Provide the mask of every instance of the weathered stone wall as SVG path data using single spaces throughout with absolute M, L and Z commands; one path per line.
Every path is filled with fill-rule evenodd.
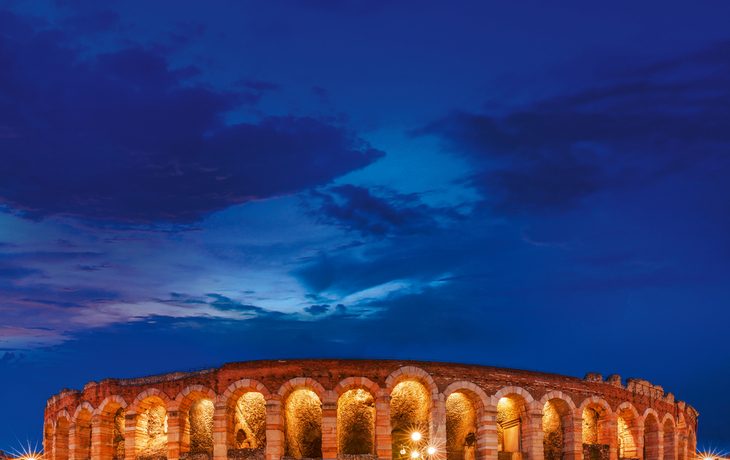
M 316 444 L 324 458 L 335 459 L 340 452 L 337 411 L 339 397 L 351 388 L 362 388 L 371 395 L 375 408 L 375 453 L 381 458 L 390 458 L 398 429 L 406 433 L 410 424 L 422 425 L 426 439 L 441 446 L 458 446 L 461 430 L 446 406 L 447 397 L 457 391 L 464 391 L 475 405 L 476 460 L 498 460 L 498 400 L 508 395 L 519 407 L 522 450 L 520 455 L 529 460 L 543 460 L 550 449 L 550 430 L 544 432 L 543 417 L 547 400 L 556 397 L 569 407 L 568 413 L 559 413 L 564 447 L 554 449 L 554 455 L 562 454 L 563 460 L 581 460 L 583 433 L 597 433 L 589 441 L 609 444 L 610 460 L 618 460 L 618 415 L 622 416 L 635 443 L 636 458 L 641 458 L 648 442 L 662 443 L 651 448 L 662 454 L 660 460 L 690 460 L 696 437 L 696 411 L 660 387 L 639 379 L 627 379 L 625 386 L 620 377 L 612 375 L 604 379 L 600 374 L 590 373 L 583 379 L 554 374 L 472 365 L 394 360 L 281 360 L 232 363 L 217 368 L 187 373 L 180 372 L 134 379 L 105 379 L 99 382 L 89 382 L 82 391 L 65 389 L 47 401 L 44 446 L 48 460 L 83 460 L 68 445 L 68 424 L 76 426 L 79 407 L 86 404 L 92 412 L 91 460 L 133 460 L 138 453 L 180 460 L 184 449 L 185 430 L 195 430 L 190 423 L 190 410 L 181 408 L 181 401 L 188 397 L 193 404 L 204 393 L 214 404 L 212 436 L 213 460 L 225 460 L 236 436 L 235 424 L 243 425 L 233 402 L 229 407 L 227 400 L 237 385 L 248 387 L 266 406 L 259 405 L 257 422 L 245 422 L 258 426 L 244 433 L 250 447 L 265 445 L 266 460 L 277 460 L 287 452 L 288 429 L 309 418 L 312 426 L 316 426 L 316 417 L 291 417 L 286 408 L 295 386 L 313 391 L 321 403 L 319 419 L 321 435 L 314 436 L 310 453 L 299 451 L 296 456 L 317 454 Z M 143 410 L 140 401 L 152 393 L 158 397 L 169 424 L 169 433 L 164 433 L 165 422 Z M 647 411 L 654 411 L 661 434 L 644 439 L 644 422 Z M 402 382 L 411 382 L 422 389 L 422 395 L 403 399 L 396 390 Z M 206 442 L 189 439 L 191 453 L 200 445 L 205 454 L 210 454 L 210 436 L 206 433 Z M 601 409 L 600 420 L 591 420 L 591 412 L 583 410 L 588 404 Z

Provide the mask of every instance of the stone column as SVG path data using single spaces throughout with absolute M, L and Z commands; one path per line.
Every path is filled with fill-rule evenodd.
M 673 428 L 671 432 L 663 436 L 663 460 L 678 460 L 677 449 L 678 442 L 676 430 Z M 669 452 L 666 451 L 669 450 Z
M 168 456 L 168 460 L 178 460 L 181 452 L 182 431 L 184 422 L 181 418 L 181 412 L 177 410 L 167 412 L 167 436 Z
M 229 431 L 233 430 L 232 425 L 229 429 L 229 421 L 230 417 L 228 408 L 227 401 L 214 401 L 213 429 L 213 460 L 226 460 L 228 455 L 228 449 L 234 447 L 230 444 L 229 437 Z
M 69 426 L 69 432 L 68 455 L 68 460 L 83 460 L 80 454 L 80 446 L 78 442 L 78 435 L 77 431 L 81 431 L 80 429 L 81 427 L 75 423 L 71 423 Z
M 642 419 L 636 419 L 632 421 L 632 425 L 628 429 L 631 434 L 633 440 L 635 445 L 635 451 L 633 455 L 630 456 L 633 458 L 638 458 L 639 460 L 643 460 L 644 436 L 644 425 Z
M 598 438 L 598 444 L 609 444 L 609 460 L 618 460 L 618 416 L 616 413 L 599 417 Z
M 277 394 L 267 395 L 266 406 L 266 460 L 279 460 L 284 454 L 285 443 L 282 413 L 282 402 L 280 398 Z
M 443 446 L 444 451 L 447 443 L 446 434 L 446 408 L 444 395 L 439 393 L 437 400 L 433 401 L 433 406 L 431 412 L 431 420 L 429 425 L 430 431 L 429 436 L 430 434 L 429 444 L 435 446 Z
M 387 394 L 385 389 L 380 389 L 376 396 L 375 407 L 376 411 L 375 430 L 375 452 L 379 459 L 388 460 L 392 459 L 392 448 L 390 408 L 391 396 Z
M 542 411 L 538 408 L 529 408 L 526 412 L 527 418 L 522 425 L 522 447 L 523 459 L 525 456 L 527 460 L 544 460 L 543 436 L 542 417 Z
M 97 415 L 91 417 L 90 424 L 90 451 L 89 453 L 91 460 L 101 460 L 104 452 L 103 435 L 105 427 L 103 422 L 104 421 L 101 415 Z M 107 439 L 112 439 L 113 435 L 111 432 Z M 111 443 L 109 443 L 108 449 L 111 449 Z
M 663 448 L 662 450 L 663 440 L 657 425 L 652 425 L 650 430 L 644 432 L 643 441 L 645 446 L 646 456 L 644 460 L 662 460 L 663 456 Z
M 136 460 L 136 449 L 137 427 L 137 414 L 125 414 L 125 460 Z
M 498 460 L 498 439 L 497 418 L 498 412 L 496 406 L 490 406 L 485 407 L 478 422 L 476 437 L 477 448 L 476 453 L 477 460 Z
M 337 394 L 331 391 L 327 391 L 323 396 L 322 405 L 322 452 L 323 460 L 334 460 L 337 458 L 338 448 L 337 418 Z
M 563 429 L 563 444 L 564 460 L 583 460 L 582 425 L 582 417 L 579 413 L 579 409 L 572 411 L 562 419 Z

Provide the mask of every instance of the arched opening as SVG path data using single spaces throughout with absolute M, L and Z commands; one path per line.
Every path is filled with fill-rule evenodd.
M 663 425 L 663 460 L 676 460 L 676 439 L 674 425 L 671 418 L 667 418 Z
M 635 431 L 635 425 L 637 421 L 634 415 L 630 410 L 624 409 L 619 414 L 617 422 L 617 439 L 618 457 L 621 459 L 635 459 L 639 458 L 638 445 L 638 440 Z
M 658 420 L 652 413 L 648 413 L 644 422 L 644 437 L 643 460 L 658 460 L 661 458 L 660 445 L 660 429 Z
M 375 400 L 371 393 L 363 389 L 350 389 L 342 394 L 338 400 L 337 413 L 338 454 L 375 454 Z
M 321 402 L 316 393 L 310 389 L 298 388 L 291 393 L 286 400 L 284 407 L 285 449 L 285 455 L 294 458 L 322 458 L 322 415 Z
M 252 449 L 263 449 L 266 445 L 266 403 L 263 394 L 245 389 L 239 389 L 229 397 L 227 416 L 227 445 L 230 457 L 247 457 Z
M 55 460 L 54 453 L 53 445 L 54 437 L 54 430 L 53 426 L 50 422 L 46 424 L 44 431 L 44 458 L 48 460 Z
M 545 403 L 543 410 L 543 438 L 544 460 L 562 460 L 566 451 L 565 437 L 566 428 L 569 424 L 570 416 L 570 408 L 567 402 L 561 399 L 553 398 Z
M 588 405 L 583 411 L 582 416 L 582 426 L 583 454 L 584 460 L 608 460 L 610 455 L 610 438 L 612 437 L 610 427 L 607 423 L 608 412 L 601 404 L 596 403 Z
M 55 442 L 54 448 L 55 460 L 69 460 L 69 421 L 63 416 L 58 418 L 56 425 Z
M 125 453 L 125 411 L 117 401 L 111 401 L 104 406 L 101 410 L 99 425 L 100 429 L 99 431 L 100 435 L 99 460 L 123 460 Z
M 411 454 L 415 449 L 419 449 L 428 444 L 429 438 L 430 393 L 421 382 L 414 380 L 406 380 L 397 384 L 392 390 L 390 407 L 392 452 L 393 459 L 401 459 L 410 458 Z M 417 439 L 413 438 L 414 433 L 418 433 Z
M 446 433 L 447 443 L 446 448 L 447 456 L 447 460 L 475 460 L 476 452 L 476 438 L 477 420 L 475 406 L 469 396 L 460 390 L 451 394 L 446 400 Z
M 180 459 L 183 460 L 194 457 L 199 460 L 206 457 L 212 459 L 213 453 L 213 424 L 214 406 L 212 400 L 204 396 L 200 393 L 195 393 L 184 399 L 180 406 L 180 428 L 181 432 L 180 451 Z
M 138 408 L 137 423 L 135 433 L 135 452 L 137 460 L 153 460 L 166 459 L 168 451 L 168 439 L 167 435 L 168 429 L 168 420 L 166 407 L 164 402 L 159 396 L 149 396 L 139 403 Z
M 521 396 L 515 395 L 509 395 L 501 398 L 498 402 L 497 411 L 498 460 L 521 460 L 523 456 L 523 447 L 524 429 L 523 425 L 527 420 L 524 407 L 525 401 Z
M 74 437 L 73 442 L 74 448 L 72 454 L 72 460 L 89 460 L 91 457 L 91 414 L 88 409 L 84 408 L 79 411 L 79 412 L 76 418 L 74 429 Z

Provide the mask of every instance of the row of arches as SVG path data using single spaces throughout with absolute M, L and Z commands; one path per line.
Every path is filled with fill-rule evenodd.
M 560 391 L 550 391 L 538 401 L 520 387 L 504 387 L 489 397 L 479 386 L 469 382 L 454 382 L 440 393 L 431 376 L 421 369 L 407 367 L 390 374 L 383 389 L 365 377 L 352 377 L 344 380 L 330 391 L 311 378 L 293 378 L 274 393 L 255 380 L 243 379 L 234 383 L 221 395 L 202 385 L 190 385 L 173 399 L 157 388 L 148 388 L 129 403 L 119 395 L 109 396 L 96 408 L 85 402 L 76 407 L 73 415 L 64 409 L 45 424 L 44 449 L 49 460 L 185 460 L 241 458 L 240 453 L 258 449 L 269 460 L 278 460 L 282 457 L 335 459 L 339 455 L 360 455 L 403 460 L 421 446 L 435 446 L 435 457 L 447 460 L 615 460 L 621 459 L 658 460 L 690 460 L 695 448 L 694 432 L 681 415 L 659 414 L 649 407 L 642 415 L 627 401 L 614 409 L 602 398 L 588 397 L 578 406 Z M 415 431 L 422 435 L 417 443 L 411 437 Z

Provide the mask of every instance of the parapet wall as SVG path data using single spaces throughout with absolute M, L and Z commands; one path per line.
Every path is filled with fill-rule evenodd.
M 423 420 L 418 420 L 431 444 L 448 460 L 495 460 L 508 457 L 513 460 L 591 460 L 591 452 L 608 452 L 609 460 L 632 458 L 643 460 L 688 460 L 695 455 L 697 411 L 645 380 L 628 378 L 624 384 L 619 376 L 588 373 L 583 379 L 555 374 L 473 365 L 397 360 L 276 360 L 230 363 L 217 368 L 188 373 L 173 373 L 134 379 L 110 379 L 88 383 L 82 391 L 66 389 L 49 399 L 45 413 L 44 447 L 49 460 L 145 460 L 150 453 L 142 439 L 159 441 L 153 455 L 170 460 L 192 457 L 198 432 L 211 431 L 213 450 L 209 455 L 210 460 L 226 460 L 247 455 L 245 450 L 264 447 L 266 460 L 276 460 L 293 454 L 304 457 L 303 444 L 316 446 L 306 454 L 326 459 L 347 458 L 355 453 L 380 458 L 400 458 L 396 439 L 402 417 L 416 417 L 392 412 L 405 404 L 397 385 L 414 381 L 426 394 Z M 264 420 L 258 442 L 237 408 L 246 393 L 260 393 Z M 197 400 L 209 401 L 210 427 L 197 428 L 191 409 Z M 344 413 L 372 421 L 372 427 L 358 428 L 373 439 L 352 441 L 363 434 L 342 432 L 357 424 L 343 422 Z M 305 413 L 294 407 L 291 396 L 297 390 L 310 390 L 317 403 Z M 501 400 L 513 400 L 519 416 L 504 427 L 499 414 Z M 360 388 L 360 406 L 340 407 L 344 393 Z M 463 418 L 453 410 L 469 411 L 473 426 L 455 427 Z M 149 414 L 152 406 L 159 408 L 160 428 L 153 427 L 156 419 Z M 517 426 L 517 438 L 511 441 L 511 426 Z M 450 397 L 455 394 L 465 401 L 457 404 Z M 586 422 L 591 417 L 596 417 L 595 427 Z M 350 452 L 354 449 L 372 449 L 368 452 Z M 475 441 L 463 441 L 469 433 Z

